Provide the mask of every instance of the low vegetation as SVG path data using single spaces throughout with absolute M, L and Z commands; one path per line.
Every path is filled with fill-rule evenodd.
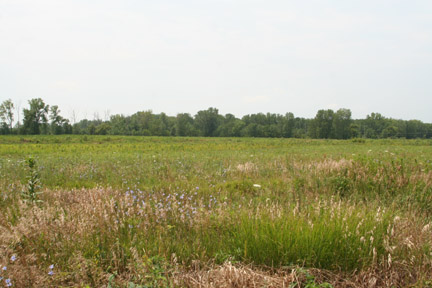
M 0 286 L 29 287 L 321 287 L 430 287 L 432 276 L 432 142 L 428 140 L 372 140 L 354 141 L 234 138 L 191 138 L 88 136 L 11 136 L 0 138 Z

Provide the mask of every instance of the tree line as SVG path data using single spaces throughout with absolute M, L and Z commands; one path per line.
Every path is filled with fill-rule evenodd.
M 103 120 L 96 116 L 94 120 L 83 119 L 76 123 L 72 123 L 67 119 L 60 115 L 61 111 L 57 105 L 49 106 L 40 97 L 28 101 L 29 107 L 22 110 L 23 120 L 15 119 L 15 105 L 10 99 L 3 101 L 0 107 L 0 134 L 24 134 L 28 135 L 51 134 L 121 135 L 158 136 L 193 136 L 216 137 L 256 137 L 338 139 L 363 138 L 405 138 L 410 139 L 419 138 L 432 139 L 432 124 L 416 120 L 402 120 L 387 118 L 379 113 L 372 113 L 364 119 L 352 119 L 350 110 L 343 108 L 334 111 L 330 109 L 318 111 L 315 117 L 311 119 L 296 117 L 290 112 L 284 115 L 269 113 L 252 114 L 237 118 L 232 114 L 221 115 L 216 107 L 199 111 L 193 116 L 187 113 L 180 113 L 175 116 L 169 116 L 164 113 L 156 114 L 149 110 L 137 112 L 129 116 L 117 114 Z

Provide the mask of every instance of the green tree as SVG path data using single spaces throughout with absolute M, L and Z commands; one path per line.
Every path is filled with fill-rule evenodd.
M 316 138 L 332 138 L 333 136 L 333 127 L 334 111 L 330 109 L 326 110 L 319 110 L 316 115 L 312 123 L 311 128 L 311 137 Z
M 346 139 L 350 138 L 351 134 L 350 128 L 352 121 L 351 116 L 351 112 L 349 109 L 341 108 L 334 114 L 333 125 L 333 136 L 337 139 Z
M 295 124 L 295 118 L 293 113 L 289 112 L 290 113 L 286 113 L 282 120 L 282 137 L 289 138 L 293 137 L 293 132 Z
M 426 127 L 421 121 L 417 120 L 410 120 L 406 122 L 406 137 L 407 139 L 424 138 L 426 135 Z
M 162 112 L 161 114 L 152 115 L 150 123 L 150 129 L 151 135 L 160 136 L 169 136 L 171 133 L 171 127 L 169 118 L 166 114 Z
M 41 132 L 46 132 L 47 124 L 47 120 L 48 122 L 47 116 L 49 109 L 49 105 L 46 105 L 41 98 L 36 98 L 28 101 L 29 105 L 30 105 L 29 109 L 23 109 L 24 114 L 23 125 L 24 132 L 28 134 L 41 134 Z
M 181 113 L 177 114 L 175 122 L 175 130 L 176 136 L 196 136 L 197 132 L 194 126 L 194 120 L 189 113 Z
M 58 107 L 59 106 L 55 105 L 49 108 L 50 113 L 49 117 L 51 121 L 50 126 L 51 124 L 51 133 L 55 135 L 61 134 L 65 133 L 65 125 L 67 125 L 69 121 L 61 116 L 60 113 L 61 112 Z
M 150 136 L 151 134 L 150 130 L 153 125 L 152 124 L 153 118 L 153 114 L 151 110 L 147 110 L 149 111 L 141 111 L 136 113 L 131 116 L 131 123 L 133 134 L 136 135 Z
M 382 131 L 385 129 L 386 123 L 386 118 L 379 113 L 371 113 L 371 114 L 367 116 L 365 120 L 363 120 L 364 127 L 363 128 L 364 132 L 364 136 L 367 138 L 378 138 L 378 136 L 382 135 Z
M 217 130 L 217 135 L 223 137 L 238 137 L 241 135 L 241 131 L 244 126 L 244 124 L 242 120 L 238 119 L 232 114 L 226 114 Z
M 313 126 L 314 120 L 312 119 L 307 119 L 299 117 L 296 117 L 294 120 L 293 137 L 298 138 L 305 138 L 309 136 L 311 135 L 309 134 L 308 136 L 308 131 L 313 130 L 309 127 Z
M 428 139 L 432 138 L 432 124 L 428 123 L 426 124 L 425 125 L 425 137 Z
M 382 132 L 381 138 L 396 138 L 398 134 L 398 128 L 395 126 L 387 126 Z
M 0 118 L 2 122 L 2 126 L 4 126 L 8 134 L 12 133 L 14 115 L 13 113 L 14 105 L 11 99 L 10 99 L 3 101 L 3 102 L 0 106 Z
M 218 113 L 218 109 L 214 108 L 210 108 L 206 110 L 199 111 L 195 117 L 195 123 L 202 136 L 209 137 L 217 136 L 215 132 L 220 124 L 221 123 L 221 119 L 219 114 Z
M 129 132 L 130 124 L 130 117 L 126 117 L 123 115 L 118 114 L 110 116 L 110 126 L 111 124 L 110 134 L 117 135 L 130 135 L 130 130 Z
M 360 136 L 360 126 L 356 123 L 355 122 L 351 124 L 349 128 L 350 130 L 350 136 L 354 138 L 356 138 Z
M 105 135 L 109 134 L 111 127 L 108 121 L 106 122 L 104 122 L 95 127 L 94 134 L 99 135 Z

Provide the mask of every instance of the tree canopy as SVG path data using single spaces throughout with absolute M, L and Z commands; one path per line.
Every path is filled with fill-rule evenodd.
M 23 109 L 24 118 L 22 124 L 14 121 L 14 105 L 10 99 L 3 102 L 0 106 L 0 134 L 78 134 L 162 136 L 193 136 L 216 137 L 260 137 L 338 139 L 363 138 L 405 138 L 409 139 L 420 138 L 432 139 L 432 124 L 422 122 L 418 120 L 402 120 L 387 118 L 379 113 L 371 113 L 364 119 L 353 119 L 350 109 L 342 108 L 335 111 L 330 109 L 317 111 L 316 116 L 311 119 L 296 117 L 290 112 L 283 114 L 263 113 L 251 114 L 238 118 L 231 114 L 221 115 L 216 107 L 198 111 L 195 116 L 186 113 L 180 113 L 175 116 L 169 116 L 164 113 L 156 114 L 149 110 L 139 111 L 129 116 L 119 114 L 108 116 L 103 120 L 95 116 L 94 120 L 84 119 L 77 122 L 75 113 L 73 113 L 73 124 L 61 115 L 61 111 L 57 105 L 47 105 L 40 97 L 28 101 L 29 107 Z

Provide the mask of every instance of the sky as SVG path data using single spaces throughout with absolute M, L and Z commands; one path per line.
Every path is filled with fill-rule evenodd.
M 20 110 L 28 106 L 28 99 L 41 98 L 48 104 L 59 106 L 62 116 L 92 119 L 97 116 L 103 119 L 115 114 L 130 115 L 138 111 L 164 112 L 169 115 L 184 113 L 195 115 L 197 111 L 217 107 L 220 114 L 231 113 L 238 117 L 259 112 L 284 114 L 292 111 L 296 117 L 313 118 L 319 109 L 350 108 L 355 119 L 362 118 L 373 112 L 378 112 L 389 118 L 404 119 L 417 119 L 432 124 L 432 1 L 428 0 L 203 0 L 0 0 L 0 102 L 10 98 Z

